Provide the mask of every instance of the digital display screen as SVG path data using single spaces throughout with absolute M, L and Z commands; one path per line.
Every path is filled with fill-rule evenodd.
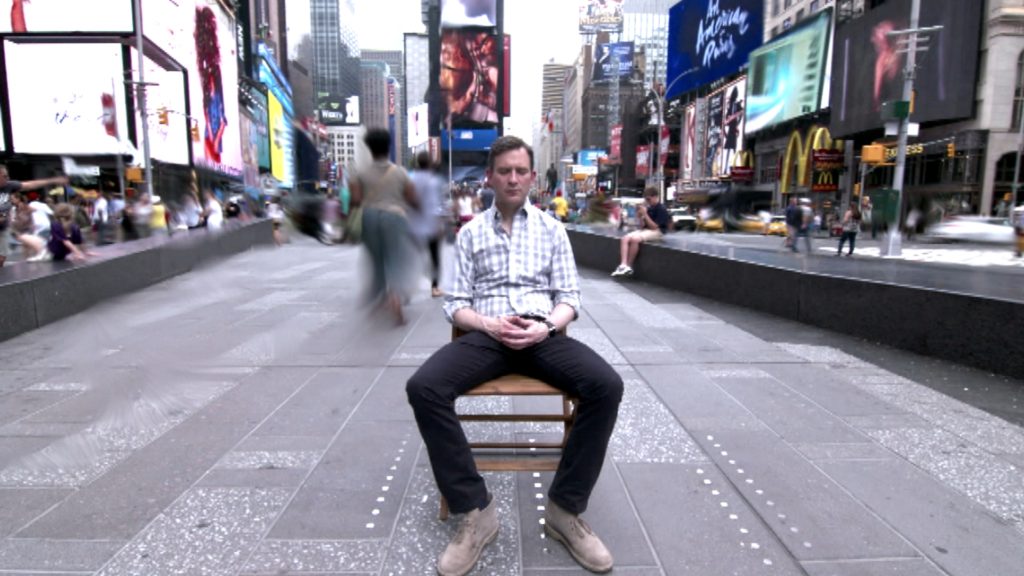
M 271 172 L 283 188 L 294 188 L 295 175 L 294 156 L 294 139 L 291 118 L 285 114 L 283 105 L 272 92 L 268 92 L 268 108 L 271 167 Z
M 194 31 L 193 38 L 193 52 L 190 58 L 183 58 L 189 71 L 189 81 L 191 120 L 199 129 L 200 142 L 193 142 L 193 158 L 196 165 L 227 175 L 240 177 L 242 173 L 242 163 L 239 120 L 237 48 L 230 19 L 217 5 L 210 6 L 203 0 L 197 0 L 193 12 Z
M 632 75 L 633 66 L 634 42 L 619 42 L 598 44 L 594 59 L 594 64 L 592 78 L 594 82 L 608 81 L 614 79 L 628 79 Z
M 708 95 L 707 99 L 708 107 L 707 124 L 705 132 L 705 147 L 703 161 L 703 174 L 707 177 L 724 177 L 729 175 L 732 163 L 737 153 L 743 150 L 745 96 L 746 80 L 741 80 L 724 87 Z
M 477 27 L 493 27 L 497 25 L 497 17 L 496 0 L 441 0 L 441 27 L 446 28 Z
M 835 138 L 883 127 L 881 108 L 885 102 L 901 100 L 905 61 L 900 38 L 888 33 L 909 28 L 910 0 L 891 0 L 838 28 L 835 34 L 830 101 L 831 115 L 830 130 Z M 978 59 L 983 3 L 958 0 L 929 0 L 919 19 L 919 28 L 942 27 L 928 34 L 927 50 L 918 53 L 916 59 L 914 112 L 910 116 L 910 122 L 926 122 L 971 117 L 974 109 Z
M 831 10 L 824 10 L 796 29 L 751 53 L 748 71 L 748 106 L 746 111 L 747 131 L 753 133 L 765 128 L 818 110 L 823 107 L 822 96 L 830 53 Z
M 621 32 L 623 28 L 623 0 L 583 0 L 579 7 L 579 32 L 583 33 L 610 32 Z
M 186 97 L 184 73 L 180 71 L 169 71 L 154 63 L 149 58 L 145 58 L 145 78 L 147 85 L 146 96 L 148 133 L 151 158 L 159 161 L 187 166 L 189 162 L 188 139 L 188 123 L 186 115 Z M 136 104 L 136 141 L 141 149 L 143 140 L 142 125 L 139 106 Z M 134 48 L 130 50 L 133 69 L 133 80 L 139 81 L 138 73 L 134 69 L 137 63 L 137 53 Z
M 0 0 L 0 33 L 72 33 L 79 32 L 100 33 L 105 32 L 125 34 L 134 32 L 132 0 Z
M 12 82 L 8 84 L 13 151 L 21 153 L 50 154 L 112 155 L 130 149 L 127 136 L 125 89 L 123 79 L 122 46 L 118 44 L 20 44 L 7 40 L 5 44 L 7 78 L 32 78 L 31 82 Z M 46 74 L 40 74 L 40 63 L 46 63 Z M 119 143 L 118 136 L 124 137 L 124 145 Z
M 444 30 L 441 35 L 440 62 L 440 87 L 445 97 L 452 126 L 479 124 L 497 124 L 499 120 L 498 108 L 499 80 L 501 76 L 498 55 L 498 37 L 488 32 L 461 30 Z

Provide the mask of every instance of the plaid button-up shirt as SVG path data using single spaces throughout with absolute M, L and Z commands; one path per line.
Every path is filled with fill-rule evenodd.
M 501 217 L 495 206 L 484 211 L 462 228 L 457 237 L 454 289 L 446 296 L 444 311 L 450 322 L 457 310 L 468 307 L 485 316 L 528 315 L 547 317 L 557 304 L 564 303 L 572 307 L 578 314 L 581 303 L 576 265 L 566 231 L 561 223 L 527 203 L 514 216 L 511 236 L 501 227 Z

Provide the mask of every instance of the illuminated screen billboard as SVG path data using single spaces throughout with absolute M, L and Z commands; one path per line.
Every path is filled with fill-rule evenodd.
M 188 123 L 186 115 L 186 96 L 184 73 L 180 71 L 168 71 L 145 57 L 145 80 L 149 85 L 146 90 L 147 122 L 151 158 L 159 161 L 187 166 L 189 162 L 188 137 Z M 140 108 L 136 102 L 135 111 L 136 141 L 141 148 L 143 140 Z M 132 48 L 130 52 L 133 69 L 133 80 L 139 81 L 138 72 L 133 68 L 137 61 L 137 52 Z
M 609 81 L 613 79 L 629 79 L 632 74 L 633 66 L 634 42 L 618 42 L 616 43 L 606 43 L 598 44 L 594 59 L 592 81 L 596 82 Z
M 707 124 L 705 130 L 703 157 L 698 160 L 702 162 L 704 177 L 724 177 L 729 175 L 731 164 L 736 154 L 743 150 L 745 116 L 744 118 L 746 84 L 749 80 L 742 79 L 713 92 L 707 96 Z
M 118 44 L 21 44 L 8 41 L 4 43 L 6 58 L 6 74 L 8 78 L 29 78 L 29 82 L 12 82 L 8 83 L 12 141 L 9 146 L 17 153 L 103 155 L 128 150 L 125 89 L 123 79 L 122 46 Z M 41 63 L 45 63 L 45 74 L 39 72 Z M 118 136 L 123 136 L 126 144 L 119 144 Z
M 439 85 L 444 95 L 452 125 L 459 126 L 478 124 L 497 124 L 499 120 L 498 107 L 499 81 L 501 73 L 498 57 L 498 38 L 492 33 L 466 30 L 443 30 L 441 36 Z
M 740 71 L 746 66 L 749 53 L 761 45 L 763 37 L 763 0 L 684 0 L 669 9 L 668 61 L 667 66 L 665 99 L 670 99 L 723 77 Z
M 417 147 L 426 144 L 429 137 L 428 104 L 422 103 L 408 109 L 407 114 L 407 127 L 408 145 L 411 147 Z
M 237 48 L 230 19 L 217 5 L 208 6 L 205 0 L 195 1 L 194 15 L 193 54 L 188 64 L 190 80 L 190 106 L 194 123 L 198 125 L 200 140 L 192 144 L 195 165 L 220 173 L 238 177 L 242 176 L 242 162 L 239 121 Z
M 695 158 L 696 120 L 696 104 L 690 104 L 685 107 L 684 112 L 684 121 L 681 127 L 680 167 L 683 180 L 689 180 L 693 178 L 693 170 Z
M 589 34 L 603 31 L 610 32 L 621 32 L 623 28 L 623 0 L 583 0 L 579 7 L 579 32 Z
M 898 45 L 899 39 L 886 33 L 909 28 L 910 0 L 891 0 L 836 29 L 835 35 L 830 99 L 831 115 L 830 130 L 834 136 L 841 137 L 882 127 L 884 123 L 880 116 L 882 103 L 901 99 L 905 61 Z M 974 106 L 980 31 L 983 3 L 958 0 L 930 0 L 920 14 L 919 28 L 942 26 L 941 30 L 929 34 L 927 51 L 918 52 L 914 85 L 916 96 L 910 120 L 915 123 L 971 117 Z
M 497 17 L 496 0 L 441 0 L 441 27 L 446 28 L 477 27 L 493 27 L 497 25 Z
M 134 31 L 132 0 L 0 0 L 0 33 L 74 33 L 79 32 L 100 33 L 104 32 L 126 34 Z
M 282 104 L 273 92 L 268 92 L 268 125 L 270 141 L 271 172 L 283 188 L 293 188 L 295 177 L 294 152 L 294 140 L 291 119 L 287 114 Z
M 753 133 L 781 122 L 814 112 L 826 106 L 823 96 L 830 52 L 831 10 L 824 10 L 783 36 L 751 53 L 747 77 L 749 90 L 747 98 L 746 120 L 748 133 Z

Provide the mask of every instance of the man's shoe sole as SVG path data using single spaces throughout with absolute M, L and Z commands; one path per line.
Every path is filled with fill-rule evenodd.
M 605 573 L 609 572 L 613 569 L 613 565 L 603 569 L 590 565 L 576 553 L 572 546 L 569 545 L 566 538 L 546 521 L 544 527 L 545 533 L 555 540 L 561 543 L 570 554 L 581 566 L 590 571 L 596 573 Z
M 438 567 L 437 572 L 440 576 L 464 576 L 469 573 L 475 568 L 484 549 L 489 545 L 495 541 L 498 533 L 498 525 L 493 532 L 484 542 L 478 551 L 469 567 L 464 571 L 448 575 L 441 572 Z

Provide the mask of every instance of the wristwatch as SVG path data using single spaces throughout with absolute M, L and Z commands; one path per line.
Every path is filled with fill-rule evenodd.
M 558 332 L 557 328 L 554 323 L 547 319 L 543 319 L 542 321 L 548 328 L 548 337 L 553 338 Z

